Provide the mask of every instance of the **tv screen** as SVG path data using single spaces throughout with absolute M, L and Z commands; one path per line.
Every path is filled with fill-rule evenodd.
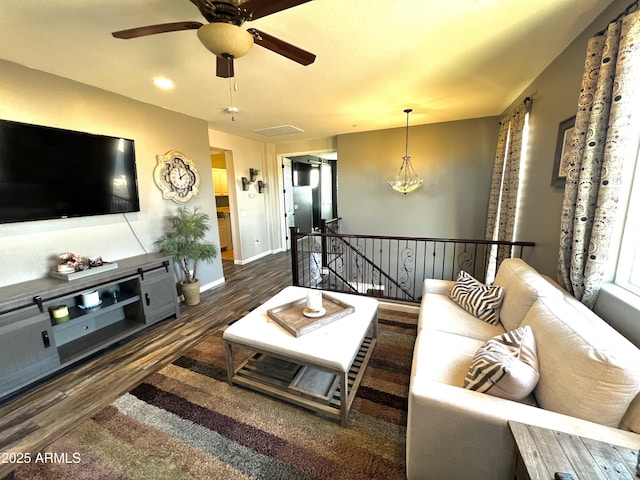
M 139 207 L 134 140 L 118 138 L 28 124 L 0 119 L 0 223 L 4 223 L 131 212 L 139 211 Z

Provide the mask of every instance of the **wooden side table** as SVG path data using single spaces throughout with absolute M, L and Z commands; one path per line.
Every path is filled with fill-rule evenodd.
M 612 479 L 621 480 L 638 480 L 635 471 L 639 451 L 573 435 L 517 422 L 509 421 L 509 425 L 517 446 L 517 452 L 514 479 L 519 480 L 553 480 L 555 472 L 571 473 L 576 480 Z

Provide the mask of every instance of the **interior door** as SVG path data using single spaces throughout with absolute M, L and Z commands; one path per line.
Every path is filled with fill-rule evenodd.
M 283 158 L 282 161 L 283 186 L 284 204 L 284 220 L 283 224 L 285 228 L 284 237 L 287 250 L 291 249 L 290 248 L 289 228 L 296 225 L 295 220 L 294 200 L 293 193 L 293 185 L 292 164 L 291 160 L 287 158 Z

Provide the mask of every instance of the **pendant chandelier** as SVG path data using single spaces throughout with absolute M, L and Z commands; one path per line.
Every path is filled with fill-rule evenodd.
M 392 189 L 401 193 L 406 194 L 417 189 L 422 185 L 423 181 L 416 173 L 411 164 L 410 158 L 408 155 L 408 142 L 409 120 L 409 115 L 412 111 L 412 109 L 405 109 L 406 117 L 405 154 L 399 172 L 395 179 L 387 182 Z

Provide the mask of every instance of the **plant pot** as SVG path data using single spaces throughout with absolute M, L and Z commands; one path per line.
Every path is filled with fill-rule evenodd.
M 185 299 L 185 304 L 190 306 L 192 305 L 196 305 L 200 303 L 200 283 L 198 279 L 195 283 L 187 283 L 181 282 L 181 289 Z

